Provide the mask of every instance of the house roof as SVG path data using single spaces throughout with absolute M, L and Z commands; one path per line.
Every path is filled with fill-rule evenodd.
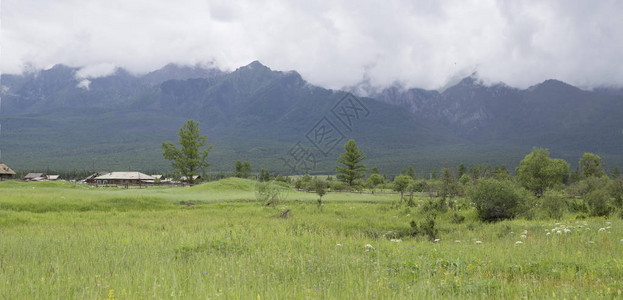
M 193 180 L 196 180 L 200 178 L 202 176 L 198 175 L 194 175 L 192 176 Z M 188 177 L 186 176 L 181 176 L 180 180 L 181 179 L 183 181 L 189 180 L 188 179 Z
M 51 180 L 56 180 L 60 179 L 60 175 L 48 175 L 48 179 Z
M 90 175 L 83 179 L 81 180 L 83 181 L 90 180 L 88 179 L 93 179 L 103 174 L 101 173 L 94 173 Z
M 151 180 L 155 179 L 151 176 L 140 172 L 111 172 L 109 173 L 103 174 L 94 178 L 94 179 L 99 180 Z
M 42 178 L 46 176 L 42 173 L 29 173 L 23 178 L 26 179 L 31 179 Z
M 1 163 L 0 164 L 0 174 L 7 175 L 5 174 L 11 175 L 15 175 L 16 173 L 5 164 Z

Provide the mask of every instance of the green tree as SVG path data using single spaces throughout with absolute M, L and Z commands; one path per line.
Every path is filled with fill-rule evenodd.
M 479 218 L 483 221 L 488 221 L 488 222 L 514 218 L 519 212 L 522 205 L 523 197 L 521 190 L 515 187 L 513 183 L 507 180 L 486 179 L 479 180 L 476 188 L 470 190 L 469 195 L 476 208 Z
M 384 179 L 381 175 L 377 173 L 372 173 L 366 181 L 366 185 L 374 192 L 374 188 L 383 183 L 384 183 Z
M 548 217 L 556 219 L 562 219 L 567 203 L 564 195 L 562 192 L 551 190 L 546 190 L 542 198 L 542 206 L 544 211 Z
M 608 189 L 611 197 L 614 198 L 614 203 L 616 207 L 620 209 L 623 208 L 623 178 L 617 177 L 613 179 L 612 179 L 609 185 Z
M 321 208 L 322 206 L 322 198 L 327 192 L 328 184 L 326 181 L 318 179 L 314 179 L 312 184 L 313 188 L 313 189 L 319 197 L 318 201 L 317 199 L 318 207 Z
M 431 179 L 436 180 L 438 177 L 438 169 L 435 167 L 432 172 L 431 175 L 430 179 L 431 177 Z
M 243 178 L 247 178 L 249 173 L 251 170 L 251 166 L 249 162 L 248 161 L 242 162 L 239 160 L 237 160 L 234 165 L 235 167 L 235 177 Z
M 258 178 L 259 181 L 262 182 L 270 181 L 271 176 L 270 175 L 269 171 L 266 170 L 262 168 L 260 171 Z
M 412 177 L 405 175 L 399 175 L 401 176 L 397 176 L 394 180 L 394 184 L 393 189 L 398 192 L 400 192 L 401 198 L 400 197 L 400 201 L 402 204 L 404 193 L 408 188 L 412 181 Z
M 407 170 L 406 175 L 410 176 L 412 179 L 416 179 L 416 173 L 413 167 L 411 166 L 409 166 Z
M 479 164 L 475 165 L 477 166 L 472 167 L 469 171 L 470 175 L 473 180 L 477 180 L 477 179 L 481 178 L 482 170 L 482 166 Z
M 469 175 L 467 174 L 463 174 L 459 179 L 460 184 L 464 186 L 465 186 L 470 183 L 471 179 Z
M 594 190 L 585 195 L 584 199 L 587 204 L 589 211 L 592 216 L 607 216 L 610 211 L 610 207 L 608 204 L 609 196 L 607 192 L 602 189 L 597 189 L 599 190 Z
M 510 179 L 511 177 L 511 176 L 507 169 L 505 165 L 500 165 L 502 166 L 496 166 L 493 172 L 493 175 L 495 179 L 501 180 Z
M 465 165 L 463 163 L 460 163 L 459 167 L 458 165 L 458 173 L 457 177 L 460 178 L 465 174 L 466 174 L 467 170 Z
M 616 178 L 620 177 L 621 174 L 618 167 L 615 167 L 611 172 L 611 176 L 614 178 Z
M 180 149 L 171 142 L 162 142 L 163 155 L 167 160 L 171 160 L 174 171 L 178 174 L 187 178 L 190 184 L 194 184 L 194 180 L 193 176 L 197 174 L 198 170 L 202 172 L 205 179 L 205 170 L 210 164 L 206 162 L 211 145 L 201 151 L 200 148 L 206 145 L 207 135 L 200 135 L 199 123 L 193 120 L 188 120 L 178 131 Z
M 377 167 L 373 167 L 370 172 L 370 174 L 380 174 L 378 169 Z
M 579 167 L 581 176 L 585 178 L 592 177 L 600 177 L 605 174 L 601 167 L 601 159 L 598 155 L 591 153 L 584 153 L 582 157 L 579 161 Z
M 569 164 L 563 160 L 559 159 L 553 159 L 549 157 L 549 152 L 545 149 L 541 149 L 533 148 L 533 151 L 522 160 L 516 170 L 517 178 L 518 182 L 525 188 L 531 191 L 537 196 L 541 196 L 545 190 L 563 184 L 569 173 Z
M 337 178 L 348 185 L 349 187 L 353 187 L 354 183 L 359 179 L 364 178 L 364 173 L 366 169 L 365 165 L 361 164 L 361 163 L 366 157 L 359 149 L 356 145 L 355 141 L 351 139 L 344 145 L 345 152 L 341 154 L 337 161 L 345 166 L 336 166 Z
M 449 168 L 444 168 L 442 171 L 441 184 L 439 192 L 439 196 L 441 197 L 440 207 L 445 207 L 445 200 L 447 196 L 451 202 L 452 197 L 458 195 L 458 188 L 457 183 L 450 171 Z M 453 206 L 450 207 L 453 208 Z

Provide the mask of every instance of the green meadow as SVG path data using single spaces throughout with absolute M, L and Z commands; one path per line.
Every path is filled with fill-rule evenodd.
M 317 208 L 317 194 L 289 190 L 286 199 L 271 208 L 256 199 L 254 181 L 230 178 L 187 188 L 152 187 L 144 189 L 96 188 L 64 182 L 25 183 L 10 181 L 0 183 L 0 299 L 286 299 L 304 298 L 339 299 L 486 298 L 535 298 L 586 299 L 623 297 L 623 221 L 619 218 L 580 218 L 568 213 L 560 220 L 526 220 L 522 218 L 483 224 L 468 203 L 456 213 L 466 219 L 457 223 L 453 213 L 438 214 L 435 220 L 439 235 L 437 242 L 423 235 L 411 236 L 410 221 L 422 222 L 428 216 L 421 208 L 399 205 L 399 194 L 329 193 L 323 197 L 323 208 Z M 279 216 L 286 210 L 291 210 L 287 218 Z M 424 203 L 426 196 L 417 197 L 418 203 Z

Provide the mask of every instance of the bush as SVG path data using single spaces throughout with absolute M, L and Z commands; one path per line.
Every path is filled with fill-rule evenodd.
M 322 198 L 327 192 L 328 185 L 327 181 L 326 181 L 319 179 L 314 179 L 313 182 L 313 189 L 319 197 L 317 201 L 318 205 L 318 209 L 322 207 Z
M 558 219 L 562 218 L 564 211 L 566 207 L 566 202 L 565 195 L 560 192 L 552 190 L 547 190 L 544 194 L 542 201 L 542 206 L 543 210 L 547 215 L 550 218 Z
M 590 177 L 581 180 L 568 187 L 568 191 L 570 195 L 578 196 L 583 197 L 593 191 L 598 190 L 604 190 L 608 188 L 609 180 L 607 177 L 600 177 L 602 178 L 594 177 Z
M 477 210 L 478 216 L 480 220 L 489 222 L 514 218 L 518 213 L 522 211 L 525 191 L 517 187 L 511 182 L 507 180 L 487 179 L 481 179 L 475 188 L 469 191 L 469 196 Z
M 459 215 L 456 212 L 452 214 L 451 217 L 452 222 L 456 224 L 460 224 L 464 222 L 465 218 L 465 216 Z
M 608 203 L 609 198 L 607 193 L 603 190 L 595 190 L 588 193 L 584 198 L 589 210 L 591 216 L 606 216 L 609 214 L 610 210 Z
M 280 202 L 286 199 L 289 193 L 289 187 L 281 183 L 270 181 L 268 182 L 257 182 L 256 184 L 255 195 L 257 200 L 265 203 L 266 206 L 276 206 Z
M 447 212 L 447 206 L 444 205 L 444 201 L 441 198 L 436 200 L 434 199 L 430 199 L 424 202 L 421 207 L 421 212 L 424 214 L 431 213 L 429 212 L 435 213 L 440 212 L 438 213 L 443 213 Z
M 428 236 L 429 241 L 433 241 L 438 238 L 439 232 L 435 224 L 434 217 L 428 216 L 426 220 L 422 221 L 418 227 L 415 221 L 411 221 L 410 225 L 412 229 L 412 236 L 416 236 L 422 234 Z
M 329 183 L 331 191 L 342 191 L 348 189 L 347 185 L 341 181 L 332 181 Z
M 616 178 L 610 182 L 609 189 L 610 196 L 614 198 L 614 205 L 619 209 L 623 208 L 623 178 Z

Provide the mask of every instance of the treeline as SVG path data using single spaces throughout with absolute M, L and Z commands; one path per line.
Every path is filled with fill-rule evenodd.
M 504 166 L 484 167 L 477 165 L 469 169 L 463 163 L 454 168 L 443 168 L 439 175 L 435 172 L 425 177 L 417 176 L 412 166 L 405 168 L 399 175 L 392 178 L 381 174 L 377 168 L 372 168 L 365 177 L 360 170 L 356 179 L 350 181 L 340 178 L 339 167 L 337 177 L 304 175 L 291 182 L 295 188 L 310 191 L 318 191 L 321 198 L 325 191 L 369 191 L 373 193 L 381 191 L 394 191 L 400 193 L 400 205 L 413 206 L 422 206 L 425 210 L 443 212 L 450 210 L 455 211 L 458 205 L 475 207 L 481 221 L 495 221 L 523 216 L 528 219 L 537 218 L 550 218 L 559 219 L 567 212 L 575 213 L 579 219 L 588 216 L 607 216 L 616 212 L 623 219 L 623 179 L 617 167 L 609 175 L 603 170 L 601 158 L 594 153 L 586 153 L 579 159 L 577 167 L 572 171 L 569 163 L 561 159 L 551 159 L 548 150 L 535 148 L 530 154 L 526 155 L 515 170 L 514 177 Z M 414 195 L 424 196 L 428 200 L 422 204 Z

